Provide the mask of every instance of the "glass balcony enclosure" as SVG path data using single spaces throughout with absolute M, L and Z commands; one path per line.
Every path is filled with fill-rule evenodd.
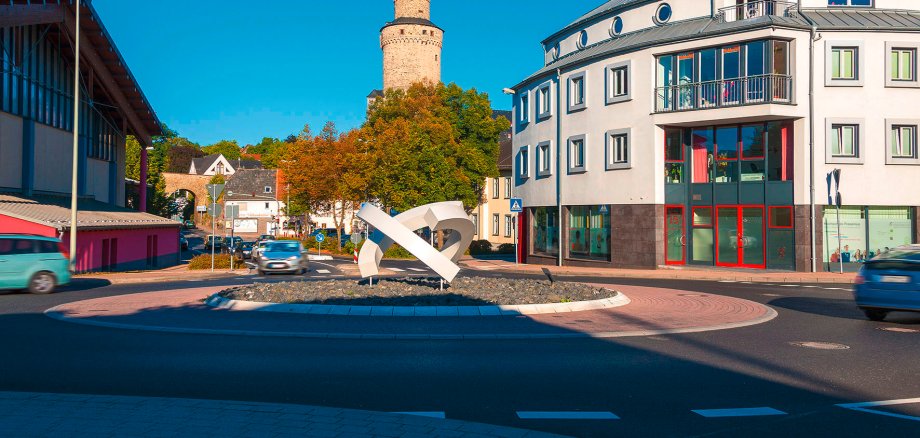
M 657 57 L 657 80 L 655 92 L 656 113 L 738 106 L 766 103 L 792 103 L 793 81 L 790 72 L 790 42 L 780 40 L 759 40 L 738 44 L 702 49 L 690 52 L 664 55 Z

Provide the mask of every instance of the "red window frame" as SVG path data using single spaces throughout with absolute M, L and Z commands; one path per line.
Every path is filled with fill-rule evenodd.
M 674 265 L 681 266 L 686 265 L 687 259 L 687 249 L 686 242 L 687 234 L 686 225 L 687 221 L 686 212 L 686 207 L 683 205 L 673 204 L 665 205 L 664 216 L 664 238 L 665 260 L 666 265 Z M 668 219 L 668 209 L 680 209 L 681 213 L 681 218 L 680 229 L 683 236 L 683 240 L 681 243 L 681 260 L 668 261 L 668 232 L 669 228 Z
M 692 228 L 707 228 L 711 229 L 714 228 L 715 220 L 713 213 L 713 207 L 709 206 L 704 207 L 692 207 L 691 212 L 690 223 L 691 221 Z M 710 223 L 707 225 L 697 225 L 694 220 L 696 216 L 695 213 L 698 210 L 710 210 Z
M 720 262 L 718 250 L 719 244 L 718 221 L 718 209 L 722 208 L 729 209 L 738 209 L 737 229 L 740 229 L 742 222 L 743 209 L 761 209 L 764 213 L 765 221 L 763 222 L 761 230 L 763 238 L 765 238 L 769 224 L 768 210 L 764 205 L 746 204 L 737 205 L 723 204 L 718 204 L 714 206 L 714 223 L 716 226 L 714 234 L 715 249 L 714 252 L 715 265 L 721 267 L 761 269 L 766 269 L 767 251 L 767 244 L 763 245 L 762 251 L 764 263 L 761 265 L 751 265 L 742 263 L 743 253 L 743 249 L 739 248 L 738 260 L 738 264 L 724 263 Z
M 769 206 L 768 209 L 768 217 L 767 224 L 769 229 L 794 229 L 794 214 L 793 207 L 789 206 Z M 779 209 L 784 209 L 789 210 L 789 215 L 791 223 L 789 226 L 773 226 L 773 211 Z

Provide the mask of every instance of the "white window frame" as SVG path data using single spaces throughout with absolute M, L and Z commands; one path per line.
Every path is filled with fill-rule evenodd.
M 628 169 L 632 167 L 631 134 L 631 129 L 620 129 L 610 130 L 605 133 L 605 156 L 606 170 L 613 170 Z M 616 161 L 616 139 L 621 138 L 625 140 L 625 147 L 626 161 Z
M 520 96 L 518 102 L 518 121 L 519 125 L 527 125 L 530 121 L 530 95 L 529 91 L 524 91 Z
M 873 8 L 874 6 L 874 0 L 871 1 L 871 5 L 852 5 L 852 0 L 842 0 L 847 2 L 847 4 L 843 5 L 832 5 L 828 4 L 828 7 L 833 8 Z
M 885 132 L 886 138 L 885 142 L 886 154 L 886 164 L 893 165 L 920 165 L 920 152 L 918 149 L 917 141 L 920 140 L 920 119 L 886 119 L 885 124 Z M 892 132 L 896 127 L 907 128 L 913 128 L 912 138 L 913 142 L 913 149 L 911 157 L 901 156 L 895 156 L 892 151 L 894 146 L 892 143 Z
M 480 234 L 479 219 L 479 215 L 475 213 L 471 215 L 471 221 L 473 222 L 474 226 L 474 235 L 478 235 Z
M 866 125 L 864 119 L 850 118 L 827 118 L 825 133 L 826 137 L 825 146 L 826 152 L 825 156 L 827 164 L 864 164 L 866 152 L 863 148 L 867 147 L 866 138 Z M 856 126 L 857 130 L 854 140 L 854 156 L 834 155 L 832 145 L 835 132 L 838 128 L 846 125 L 851 125 Z
M 860 87 L 864 85 L 866 51 L 864 41 L 857 41 L 827 41 L 825 45 L 826 49 L 825 70 L 825 86 L 832 87 Z M 837 49 L 854 49 L 854 78 L 833 78 L 833 51 Z
M 504 220 L 505 218 L 504 237 L 509 238 L 513 236 L 513 220 L 511 215 L 505 215 Z
M 885 86 L 891 88 L 920 88 L 920 78 L 918 74 L 918 55 L 920 55 L 920 43 L 916 42 L 886 42 L 885 60 L 886 66 Z M 891 60 L 891 53 L 896 50 L 907 50 L 912 51 L 913 55 L 912 64 L 912 70 L 913 78 L 909 80 L 894 79 L 892 78 L 895 68 Z
M 499 178 L 493 178 L 492 183 L 492 199 L 499 199 L 501 190 L 500 189 L 500 184 L 501 182 Z
M 608 105 L 632 100 L 632 82 L 631 61 L 624 61 L 605 66 L 605 101 Z M 617 94 L 617 73 L 622 72 L 624 78 L 622 86 L 625 87 L 625 93 L 621 94 Z
M 567 81 L 568 85 L 568 108 L 569 112 L 584 110 L 587 106 L 588 86 L 586 72 L 582 72 L 570 75 Z M 579 89 L 577 83 L 581 84 L 580 91 Z M 580 102 L 578 99 L 580 96 Z
M 542 177 L 551 176 L 553 173 L 553 150 L 551 142 L 548 141 L 539 143 L 536 147 L 535 160 L 535 167 L 538 177 Z M 546 164 L 545 166 L 541 165 L 544 163 Z
M 552 81 L 547 81 L 536 88 L 536 103 L 537 105 L 536 110 L 538 119 L 545 119 L 551 117 L 553 114 L 553 108 L 552 101 L 553 97 L 552 86 Z
M 500 215 L 499 213 L 495 213 L 493 214 L 492 227 L 492 236 L 499 236 L 500 232 Z
M 505 184 L 504 195 L 504 199 L 511 199 L 512 195 L 512 178 L 510 177 L 502 177 L 503 180 Z
M 521 180 L 530 178 L 530 146 L 521 146 L 518 156 L 517 169 L 517 175 Z
M 573 136 L 568 139 L 568 167 L 569 173 L 583 173 L 587 171 L 588 152 L 586 135 L 576 135 L 578 136 Z M 576 160 L 577 156 L 575 148 L 577 144 L 581 144 L 581 163 L 577 163 Z

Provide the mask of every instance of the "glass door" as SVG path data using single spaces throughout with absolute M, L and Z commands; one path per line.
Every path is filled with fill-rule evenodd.
M 682 265 L 686 263 L 685 255 L 686 235 L 684 219 L 684 206 L 666 206 L 665 211 L 666 264 L 671 265 Z
M 766 268 L 765 257 L 764 206 L 726 206 L 717 208 L 717 265 L 730 267 Z

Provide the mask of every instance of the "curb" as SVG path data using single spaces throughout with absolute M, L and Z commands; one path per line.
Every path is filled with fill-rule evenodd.
M 627 305 L 631 302 L 626 295 L 618 292 L 616 297 L 598 300 L 562 303 L 519 305 L 465 306 L 357 306 L 306 304 L 286 304 L 244 301 L 227 299 L 216 293 L 212 295 L 205 301 L 206 305 L 220 309 L 229 310 L 324 315 L 391 317 L 487 317 L 533 315 L 563 313 L 608 309 Z

